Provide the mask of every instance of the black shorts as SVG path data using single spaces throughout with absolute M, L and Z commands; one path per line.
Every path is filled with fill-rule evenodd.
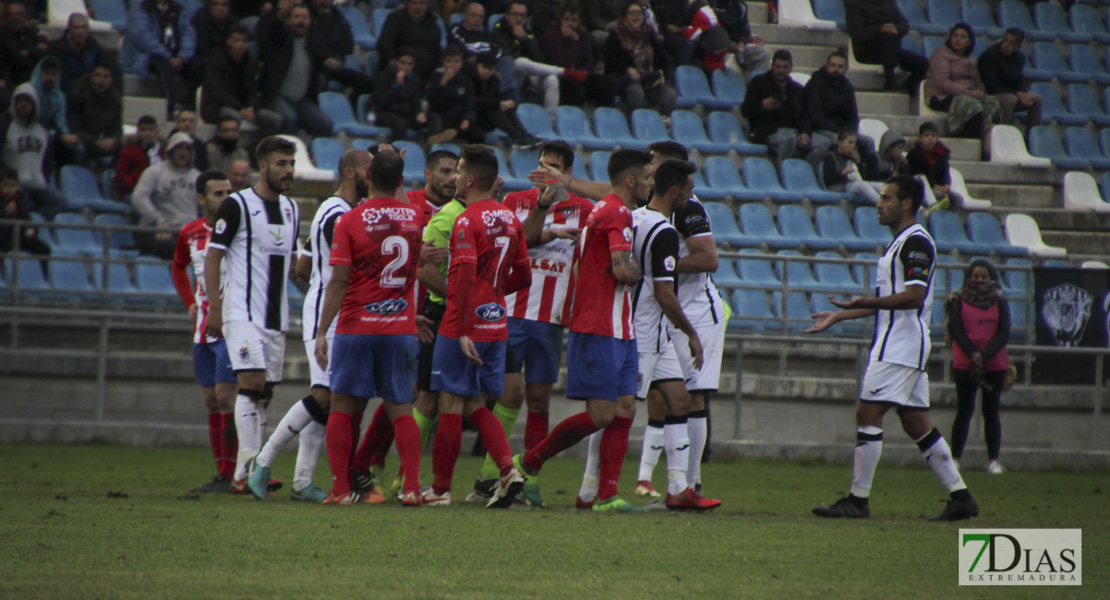
M 431 393 L 431 377 L 434 349 L 434 342 L 430 344 L 421 344 L 417 380 L 417 390 Z M 430 320 L 433 333 L 437 332 L 445 312 L 445 305 L 426 300 L 423 309 L 423 315 Z

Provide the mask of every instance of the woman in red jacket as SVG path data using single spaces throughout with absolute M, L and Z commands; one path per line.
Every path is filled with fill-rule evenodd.
M 1004 378 L 1009 366 L 1009 360 L 1006 347 L 1009 337 L 1011 324 L 1009 307 L 998 284 L 997 272 L 992 264 L 984 259 L 975 259 L 965 272 L 964 286 L 954 293 L 946 304 L 948 331 L 953 341 L 953 367 L 957 398 L 957 410 L 951 433 L 953 458 L 959 459 L 965 445 L 978 391 L 982 389 L 982 407 L 985 435 L 989 461 L 987 471 L 992 474 L 1000 474 L 1006 471 L 998 461 L 1001 443 L 1000 400 Z

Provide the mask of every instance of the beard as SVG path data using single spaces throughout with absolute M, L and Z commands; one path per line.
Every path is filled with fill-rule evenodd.
M 363 180 L 356 180 L 355 186 L 355 190 L 357 195 L 360 200 L 368 197 L 369 193 L 369 185 L 367 181 Z

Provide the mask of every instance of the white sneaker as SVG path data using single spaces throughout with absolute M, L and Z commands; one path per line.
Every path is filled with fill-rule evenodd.
M 986 467 L 986 471 L 990 474 L 996 475 L 1003 474 L 1007 471 L 1001 464 L 998 460 L 991 460 Z
M 431 487 L 421 490 L 421 498 L 424 506 L 449 506 L 451 503 L 451 495 L 449 491 L 445 492 L 441 495 L 435 493 Z
M 487 508 L 508 508 L 512 504 L 514 499 L 520 492 L 523 488 L 524 483 L 524 479 L 522 475 L 516 468 L 512 468 L 507 475 L 501 478 L 490 499 L 487 504 Z

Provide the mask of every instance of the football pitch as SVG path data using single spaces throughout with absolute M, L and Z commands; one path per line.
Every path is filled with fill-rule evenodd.
M 579 459 L 553 459 L 540 479 L 548 507 L 492 510 L 463 502 L 481 462 L 464 456 L 457 466 L 451 507 L 407 509 L 396 503 L 347 507 L 317 506 L 289 501 L 287 486 L 264 503 L 247 497 L 188 495 L 187 490 L 211 478 L 211 454 L 201 449 L 100 446 L 0 445 L 0 598 L 577 598 L 867 598 L 871 599 L 992 598 L 1110 598 L 1110 479 L 1105 472 L 1010 472 L 999 477 L 972 470 L 964 475 L 981 508 L 981 517 L 968 523 L 929 523 L 921 517 L 939 513 L 947 496 L 927 468 L 879 467 L 868 521 L 819 520 L 809 510 L 847 493 L 851 466 L 807 461 L 753 460 L 715 461 L 704 466 L 705 492 L 725 504 L 707 514 L 602 515 L 573 509 L 583 464 Z M 959 528 L 1081 528 L 1083 537 L 1083 587 L 958 586 L 958 532 Z M 631 452 L 619 487 L 630 501 L 637 467 Z M 294 454 L 285 452 L 273 467 L 274 477 L 290 482 Z M 315 482 L 326 490 L 330 486 L 325 456 Z M 424 456 L 422 482 L 431 482 L 431 459 Z M 656 470 L 655 486 L 665 486 L 664 459 Z

